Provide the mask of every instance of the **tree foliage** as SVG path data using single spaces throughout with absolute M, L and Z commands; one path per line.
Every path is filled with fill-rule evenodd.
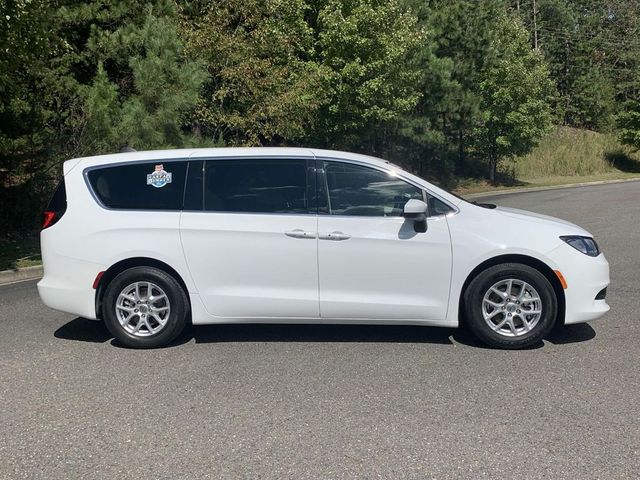
M 231 0 L 226 2 L 205 2 L 201 5 L 191 4 L 184 8 L 183 30 L 187 39 L 189 55 L 203 61 L 208 74 L 194 119 L 194 126 L 199 134 L 213 141 L 221 141 L 234 145 L 257 145 L 301 138 L 312 123 L 319 105 L 326 99 L 324 76 L 319 67 L 313 60 L 313 31 L 304 19 L 309 7 L 301 0 Z
M 531 39 L 536 35 L 539 48 L 549 65 L 552 78 L 557 85 L 558 97 L 554 105 L 562 122 L 566 125 L 597 130 L 607 130 L 613 128 L 616 114 L 627 100 L 639 97 L 640 80 L 640 0 L 531 0 L 514 0 L 509 2 L 511 8 L 523 21 L 530 33 Z
M 383 147 L 384 138 L 379 138 L 386 133 L 389 123 L 398 120 L 401 115 L 412 110 L 420 96 L 416 84 L 419 77 L 418 69 L 408 62 L 410 53 L 418 46 L 421 34 L 416 27 L 416 18 L 404 9 L 394 0 L 328 0 L 322 4 L 313 21 L 316 26 L 318 40 L 314 50 L 323 72 L 327 72 L 328 98 L 319 111 L 317 127 L 313 133 L 314 143 L 339 148 L 364 149 L 374 153 Z
M 553 88 L 546 66 L 539 53 L 530 49 L 526 32 L 518 20 L 504 15 L 497 20 L 493 49 L 496 55 L 483 73 L 477 86 L 480 99 L 480 121 L 476 125 L 472 134 L 475 149 L 479 156 L 487 159 L 489 166 L 489 177 L 492 182 L 495 178 L 497 164 L 501 159 L 526 154 L 535 146 L 537 140 L 550 130 L 552 125 L 552 116 L 549 103 L 553 92 Z
M 212 140 L 221 139 L 227 143 L 254 145 L 304 141 L 331 146 L 361 148 L 373 140 L 364 138 L 373 126 L 390 121 L 412 108 L 417 98 L 415 87 L 416 72 L 406 68 L 405 62 L 418 37 L 414 17 L 402 10 L 397 2 L 356 0 L 348 2 L 333 0 L 312 3 L 301 0 L 233 0 L 219 3 L 188 4 L 184 9 L 184 28 L 190 54 L 204 61 L 209 75 L 196 114 L 198 132 Z
M 640 149 L 640 101 L 629 101 L 625 106 L 625 110 L 617 117 L 617 121 L 619 129 L 619 136 L 621 141 L 626 144 L 631 146 L 636 149 Z
M 158 17 L 150 7 L 141 25 L 127 23 L 113 31 L 95 32 L 97 52 L 99 61 L 94 79 L 85 91 L 85 123 L 81 137 L 82 151 L 89 153 L 101 153 L 117 150 L 126 146 L 138 149 L 182 146 L 186 140 L 182 128 L 186 122 L 185 115 L 195 107 L 205 74 L 198 63 L 185 59 L 177 33 L 177 23 L 168 16 Z M 110 79 L 104 65 L 119 61 L 113 54 L 123 50 L 128 52 L 128 64 L 119 66 L 114 82 Z
M 554 123 L 605 131 L 615 129 L 623 142 L 640 147 L 640 0 L 228 0 L 216 2 L 205 0 L 50 0 L 0 0 L 0 202 L 20 203 L 16 209 L 3 209 L 0 228 L 28 228 L 59 171 L 60 162 L 70 157 L 116 151 L 125 146 L 141 149 L 195 145 L 304 145 L 354 150 L 392 158 L 406 167 L 446 184 L 459 176 L 487 176 L 493 180 L 500 160 L 527 153 Z

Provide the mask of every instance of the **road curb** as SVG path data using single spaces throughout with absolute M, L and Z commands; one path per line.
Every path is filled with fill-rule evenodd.
M 600 181 L 588 182 L 550 186 L 508 189 L 462 195 L 466 199 L 472 199 L 493 196 L 540 191 L 574 188 L 581 187 L 602 185 L 640 181 L 640 178 L 633 178 L 629 179 L 605 180 Z
M 8 270 L 0 271 L 0 285 L 8 284 L 27 280 L 40 279 L 43 275 L 43 267 L 40 265 L 29 267 L 19 268 L 15 270 Z

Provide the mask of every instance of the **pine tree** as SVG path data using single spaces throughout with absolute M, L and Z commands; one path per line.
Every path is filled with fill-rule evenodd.
M 477 85 L 483 72 L 494 59 L 493 41 L 496 19 L 504 9 L 503 0 L 488 0 L 479 2 L 473 0 L 435 1 L 425 2 L 412 0 L 407 3 L 418 16 L 420 26 L 425 32 L 414 57 L 421 73 L 419 87 L 422 95 L 413 114 L 404 117 L 401 123 L 400 142 L 414 152 L 414 156 L 418 158 L 419 170 L 427 169 L 441 177 L 446 177 L 454 163 L 456 173 L 463 174 L 469 169 L 469 135 L 474 125 L 479 121 L 481 97 L 477 93 Z
M 183 130 L 184 115 L 194 108 L 205 76 L 201 66 L 186 58 L 178 34 L 177 14 L 171 6 L 162 2 L 156 6 L 144 6 L 141 15 L 102 28 L 94 28 L 88 42 L 89 50 L 98 61 L 96 74 L 91 84 L 86 88 L 84 116 L 86 120 L 81 139 L 82 149 L 88 153 L 116 151 L 125 146 L 140 149 L 164 147 L 177 147 L 184 144 L 186 136 Z M 118 9 L 114 7 L 114 16 L 118 15 Z M 136 13 L 133 8 L 129 13 Z
M 537 140 L 550 130 L 553 119 L 549 103 L 553 90 L 547 67 L 538 51 L 530 49 L 526 32 L 518 20 L 503 13 L 496 25 L 496 35 L 492 47 L 496 54 L 496 58 L 483 73 L 476 91 L 481 98 L 480 108 L 482 121 L 473 129 L 472 135 L 474 148 L 477 154 L 487 160 L 489 167 L 489 179 L 495 181 L 497 166 L 500 160 L 529 152 L 535 145 Z

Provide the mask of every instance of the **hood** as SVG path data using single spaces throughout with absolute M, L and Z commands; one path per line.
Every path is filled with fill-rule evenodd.
M 550 227 L 556 227 L 565 234 L 572 234 L 593 237 L 590 233 L 584 229 L 570 222 L 550 216 L 513 208 L 503 207 L 498 206 L 494 211 L 504 216 L 516 219 L 525 220 L 529 222 L 535 222 Z

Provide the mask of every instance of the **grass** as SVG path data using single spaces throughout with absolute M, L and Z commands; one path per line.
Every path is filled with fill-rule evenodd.
M 22 236 L 13 236 L 0 239 L 0 271 L 12 269 L 13 270 L 20 268 L 37 265 L 41 264 L 41 260 L 39 239 L 39 235 L 26 235 Z
M 502 164 L 501 181 L 492 184 L 485 180 L 471 179 L 461 179 L 455 191 L 460 194 L 468 194 L 507 189 L 549 186 L 611 180 L 640 178 L 640 154 L 620 144 L 613 135 L 565 127 L 558 127 L 549 135 L 529 154 Z
M 629 148 L 621 145 L 613 135 L 584 130 L 565 127 L 558 127 L 549 135 L 541 141 L 537 148 L 527 155 L 516 159 L 509 165 L 513 170 L 515 177 L 523 180 L 553 177 L 582 177 L 619 172 L 635 173 L 640 174 L 640 156 Z
M 542 187 L 578 184 L 593 182 L 615 180 L 640 179 L 640 174 L 627 172 L 611 172 L 607 173 L 581 176 L 555 176 L 535 178 L 514 182 L 508 185 L 500 184 L 492 184 L 484 180 L 470 179 L 459 184 L 453 191 L 459 195 L 464 195 L 488 192 Z

